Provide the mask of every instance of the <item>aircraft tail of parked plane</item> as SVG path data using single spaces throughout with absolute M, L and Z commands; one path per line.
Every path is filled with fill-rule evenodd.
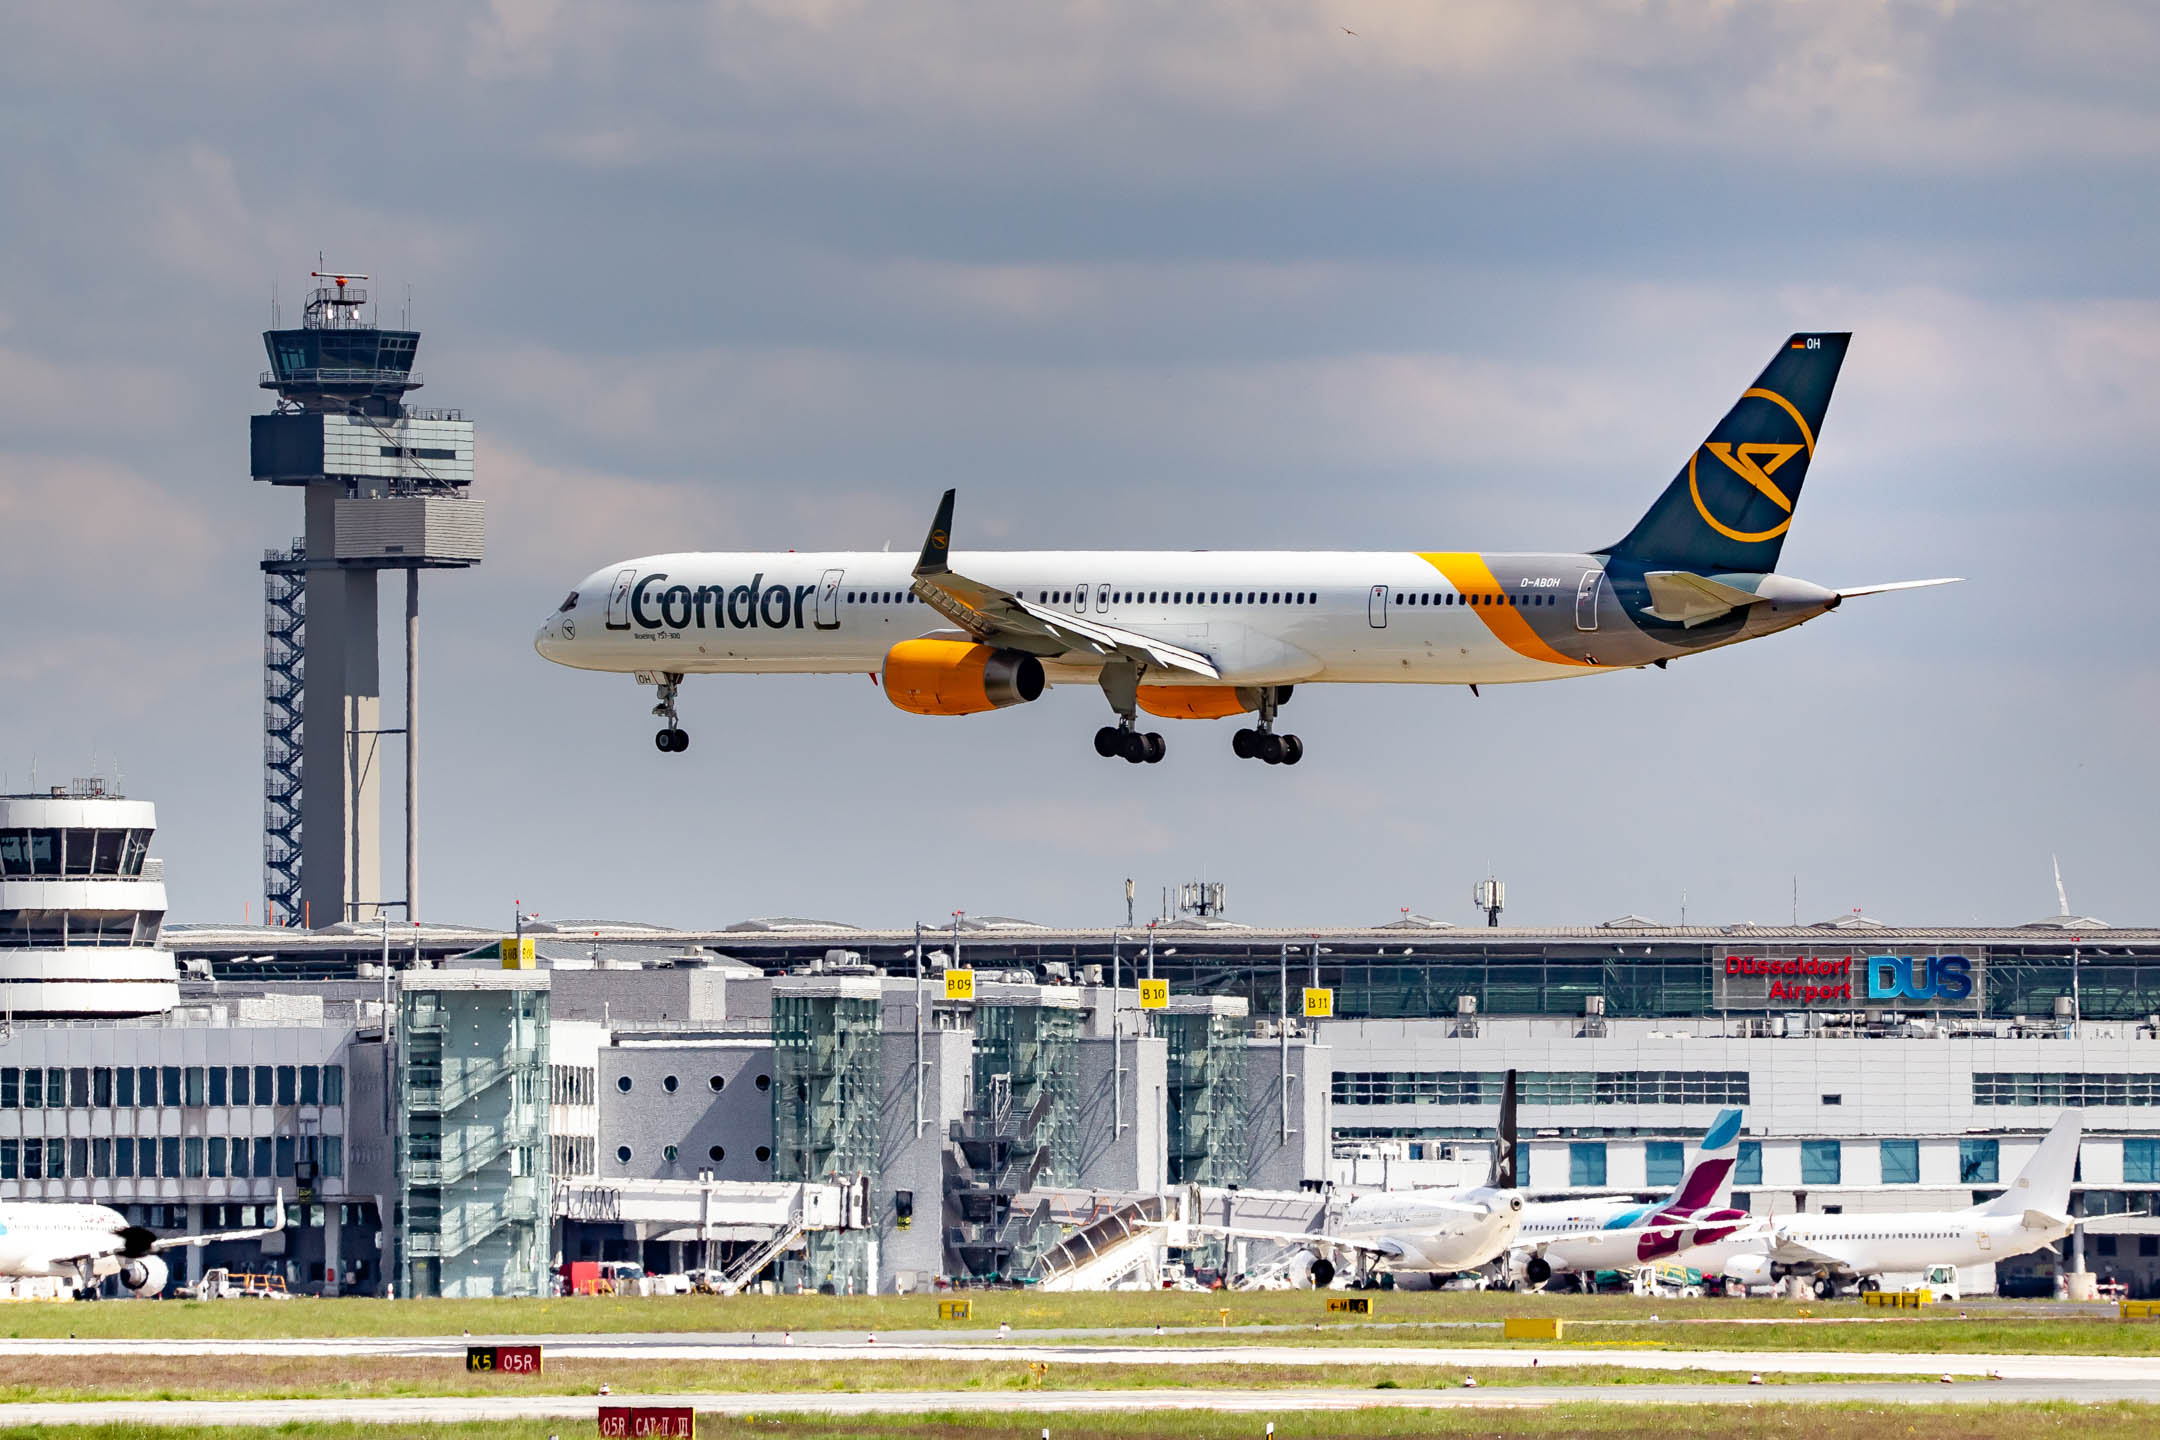
M 2007 1189 L 1993 1199 L 1975 1208 L 1975 1213 L 1992 1216 L 2020 1215 L 2037 1210 L 2050 1217 L 2067 1217 L 2082 1134 L 2082 1111 L 2065 1110 Z
M 1660 1208 L 1692 1211 L 1723 1208 L 1728 1202 L 1742 1121 L 1742 1111 L 1736 1107 L 1720 1111 L 1705 1134 L 1695 1164 L 1688 1168 L 1680 1183 Z
M 1603 552 L 1651 566 L 1705 573 L 1772 573 L 1792 520 L 1851 335 L 1833 332 L 1793 336 L 1696 449 L 1664 492 L 1626 537 Z

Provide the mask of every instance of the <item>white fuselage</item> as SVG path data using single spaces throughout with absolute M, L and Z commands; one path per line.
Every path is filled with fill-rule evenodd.
M 18 1202 L 0 1204 L 0 1276 L 80 1278 L 79 1258 L 94 1257 L 94 1276 L 108 1276 L 119 1271 L 126 1219 L 117 1211 L 102 1205 Z
M 1601 560 L 1586 555 L 1428 557 L 1412 552 L 1046 552 L 955 553 L 952 569 L 1028 600 L 1207 654 L 1222 674 L 1218 684 L 1294 684 L 1303 682 L 1508 683 L 1586 674 L 1606 667 L 1550 651 L 1537 632 L 1627 625 L 1603 584 Z M 541 654 L 565 666 L 617 672 L 732 673 L 876 673 L 894 643 L 951 628 L 934 609 L 911 596 L 915 556 L 880 552 L 679 553 L 623 561 L 580 582 L 573 607 L 548 619 L 535 640 Z M 1076 658 L 1044 660 L 1051 683 L 1091 681 L 1100 665 Z M 1192 678 L 1159 671 L 1150 683 L 1173 684 Z
M 1971 1211 L 1820 1215 L 1797 1215 L 1771 1222 L 1766 1242 L 1770 1258 L 1780 1263 L 1804 1263 L 1810 1253 L 1834 1256 L 1833 1269 L 1861 1275 L 1915 1271 L 1937 1264 L 1964 1266 L 1988 1263 L 2040 1249 L 2070 1234 L 2070 1225 L 2028 1224 L 2027 1214 L 1999 1215 Z
M 1333 1234 L 1383 1256 L 1379 1267 L 1404 1271 L 1450 1272 L 1480 1268 L 1505 1252 L 1516 1236 L 1523 1211 L 1520 1193 L 1479 1187 L 1474 1189 L 1388 1193 L 1358 1198 L 1347 1206 Z

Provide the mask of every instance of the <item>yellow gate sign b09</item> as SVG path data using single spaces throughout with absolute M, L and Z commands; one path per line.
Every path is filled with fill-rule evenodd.
M 1139 1004 L 1141 1009 L 1167 1009 L 1169 995 L 1169 982 L 1165 980 L 1142 979 L 1138 983 Z
M 1306 1018 L 1332 1018 L 1333 1010 L 1333 988 L 1306 987 L 1303 991 L 1304 1008 L 1303 1013 Z
M 948 969 L 944 974 L 944 998 L 950 1001 L 972 1001 L 975 997 L 975 972 L 971 969 Z

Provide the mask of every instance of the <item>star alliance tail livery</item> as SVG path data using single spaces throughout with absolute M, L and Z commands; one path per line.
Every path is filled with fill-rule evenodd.
M 918 559 L 873 552 L 665 553 L 611 564 L 580 581 L 535 638 L 540 655 L 570 667 L 632 674 L 658 689 L 658 749 L 677 753 L 690 743 L 676 711 L 681 682 L 694 673 L 871 673 L 897 708 L 924 716 L 962 716 L 1029 703 L 1051 684 L 1098 684 L 1116 719 L 1095 733 L 1096 752 L 1137 764 L 1161 761 L 1167 745 L 1138 715 L 1184 721 L 1252 717 L 1232 738 L 1236 754 L 1274 764 L 1297 764 L 1303 741 L 1278 729 L 1279 710 L 1300 684 L 1341 683 L 1496 684 L 1567 678 L 1651 665 L 1792 628 L 1860 595 L 1951 582 L 1921 580 L 1834 590 L 1775 572 L 1812 461 L 1849 334 L 1795 333 L 1685 462 L 1653 506 L 1619 542 L 1584 553 L 1229 551 L 953 552 L 954 492 L 945 493 Z

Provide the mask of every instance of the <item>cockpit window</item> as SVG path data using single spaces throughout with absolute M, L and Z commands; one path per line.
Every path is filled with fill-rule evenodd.
M 559 613 L 566 613 L 574 609 L 578 600 L 578 592 L 572 591 L 559 607 Z

